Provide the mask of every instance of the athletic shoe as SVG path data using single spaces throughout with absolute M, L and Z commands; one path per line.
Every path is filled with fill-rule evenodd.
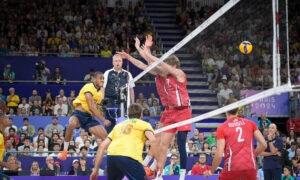
M 66 160 L 67 158 L 67 150 L 63 150 L 62 153 L 61 152 L 58 156 L 58 159 L 62 160 Z

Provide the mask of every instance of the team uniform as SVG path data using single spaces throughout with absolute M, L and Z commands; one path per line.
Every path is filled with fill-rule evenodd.
M 253 141 L 254 132 L 258 129 L 255 123 L 249 120 L 238 117 L 234 117 L 226 120 L 217 130 L 217 140 L 225 139 L 225 160 L 224 167 L 219 177 L 220 180 L 226 179 L 235 180 L 235 179 L 240 180 L 241 178 L 244 180 L 256 180 L 257 169 L 256 162 L 256 156 Z
M 3 161 L 3 157 L 5 149 L 4 141 L 4 137 L 1 131 L 0 132 L 0 161 Z M 5 175 L 0 172 L 0 178 L 3 179 L 3 178 L 10 179 L 10 177 L 6 175 Z
M 86 93 L 90 93 L 93 97 L 93 99 L 96 105 L 99 105 L 101 102 L 103 98 L 103 96 L 99 87 L 98 90 L 94 84 L 95 83 L 89 83 L 85 85 L 84 85 L 80 91 L 79 94 L 73 102 L 73 105 L 75 108 L 81 104 L 81 106 L 88 112 L 84 112 L 77 110 L 75 110 L 71 115 L 71 116 L 75 116 L 79 119 L 80 125 L 81 128 L 85 129 L 86 132 L 88 132 L 89 128 L 95 126 L 100 125 L 100 124 L 93 116 L 93 114 L 89 108 L 85 95 Z
M 147 179 L 146 174 L 144 168 L 141 163 L 142 163 L 142 157 L 143 149 L 146 139 L 145 132 L 149 131 L 154 133 L 152 126 L 148 123 L 139 119 L 131 119 L 124 121 L 117 125 L 115 127 L 108 136 L 111 142 L 107 150 L 107 164 L 108 180 L 122 180 L 125 174 L 128 179 L 136 180 Z
M 171 75 L 168 75 L 166 79 L 161 76 L 156 74 L 156 82 L 157 90 L 161 100 L 162 104 L 165 108 L 165 111 L 164 111 L 160 121 L 165 126 L 186 120 L 191 118 L 191 110 L 189 109 L 190 103 L 190 101 L 187 90 L 187 80 L 185 76 L 185 82 L 181 82 L 177 81 L 175 77 Z M 175 128 L 165 131 L 166 132 L 176 133 L 178 131 L 190 131 L 191 129 L 191 124 L 187 124 L 189 125 L 186 125 Z

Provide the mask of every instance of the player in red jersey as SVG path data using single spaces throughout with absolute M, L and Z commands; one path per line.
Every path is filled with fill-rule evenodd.
M 180 61 L 176 56 L 172 55 L 149 72 L 156 76 L 156 84 L 158 93 L 160 97 L 162 103 L 165 109 L 160 121 L 164 127 L 190 118 L 191 118 L 190 102 L 187 90 L 187 79 L 185 74 L 180 68 Z M 191 126 L 190 124 L 168 130 L 155 137 L 160 140 L 160 148 L 161 154 L 160 161 L 164 166 L 166 159 L 167 151 L 168 147 L 176 132 L 178 132 L 177 137 L 177 141 L 179 149 L 180 157 L 180 164 L 181 168 L 180 175 L 182 180 L 185 176 L 186 168 L 186 161 L 187 157 L 186 152 L 186 142 L 187 132 L 191 130 Z M 143 58 L 147 61 L 149 65 L 159 59 L 151 55 L 150 48 L 152 44 L 152 36 L 147 36 L 145 45 L 143 50 L 140 47 L 139 41 L 136 37 L 136 47 L 139 52 Z M 149 66 L 142 62 L 132 57 L 124 52 L 117 52 L 123 57 L 121 58 L 126 58 L 130 61 L 136 66 L 143 70 Z M 148 157 L 147 155 L 148 162 L 151 160 L 151 149 Z M 155 165 L 150 167 L 152 171 Z M 147 163 L 143 163 L 145 166 Z
M 257 168 L 256 160 L 256 156 L 263 152 L 266 149 L 267 145 L 263 136 L 257 127 L 255 123 L 250 120 L 244 119 L 236 116 L 238 109 L 233 109 L 233 110 L 226 112 L 227 120 L 223 124 L 218 127 L 217 132 L 217 148 L 215 156 L 213 160 L 212 166 L 211 170 L 204 173 L 205 177 L 211 176 L 215 171 L 219 165 L 222 160 L 223 154 L 225 150 L 225 160 L 224 167 L 219 177 L 220 180 L 241 180 L 239 179 L 248 180 L 256 180 Z M 253 136 L 259 143 L 256 149 L 254 149 L 253 140 Z

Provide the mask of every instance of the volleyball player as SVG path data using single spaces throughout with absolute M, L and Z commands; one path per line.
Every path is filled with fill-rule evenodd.
M 165 110 L 160 120 L 164 127 L 165 126 L 189 119 L 191 118 L 190 101 L 187 90 L 187 80 L 186 75 L 180 68 L 180 60 L 174 55 L 172 55 L 166 59 L 166 60 L 150 71 L 151 74 L 156 75 L 156 82 L 157 90 L 161 100 L 162 104 L 165 108 Z M 164 166 L 167 156 L 167 151 L 168 147 L 172 140 L 176 132 L 178 132 L 177 136 L 177 140 L 180 156 L 180 164 L 181 168 L 180 175 L 180 179 L 184 179 L 186 171 L 186 163 L 187 159 L 186 148 L 186 141 L 187 133 L 192 129 L 190 124 L 175 128 L 165 131 L 156 137 L 160 140 L 160 158 L 159 160 L 162 164 Z M 117 52 L 123 57 L 121 58 L 126 58 L 136 66 L 141 69 L 144 70 L 152 63 L 159 59 L 151 55 L 150 48 L 152 44 L 152 36 L 147 35 L 144 49 L 140 48 L 140 44 L 138 39 L 136 37 L 136 47 L 140 54 L 144 59 L 148 61 L 148 65 L 132 57 L 124 52 Z M 143 163 L 146 167 L 152 158 L 152 151 L 150 150 Z M 154 164 L 150 166 L 151 171 L 155 169 L 155 160 Z
M 101 115 L 97 109 L 97 107 L 101 102 L 103 98 L 102 94 L 100 90 L 104 83 L 104 77 L 103 73 L 99 72 L 95 72 L 92 83 L 88 83 L 80 90 L 79 94 L 73 102 L 74 108 L 75 106 L 75 111 L 71 114 L 71 118 L 69 120 L 69 125 L 66 131 L 65 136 L 64 149 L 58 157 L 59 159 L 64 160 L 67 158 L 67 152 L 68 148 L 72 135 L 74 129 L 80 127 L 86 131 L 92 133 L 98 138 L 104 140 L 107 136 L 107 132 L 93 116 L 95 116 L 102 121 L 105 126 L 110 126 L 110 121 L 104 119 Z
M 267 146 L 266 141 L 254 122 L 237 116 L 238 109 L 234 109 L 225 113 L 227 118 L 227 119 L 222 125 L 218 127 L 217 132 L 217 148 L 216 153 L 214 157 L 211 170 L 205 172 L 203 176 L 207 177 L 211 176 L 215 171 L 221 162 L 224 151 L 225 153 L 225 162 L 224 167 L 219 177 L 220 180 L 230 180 L 235 179 L 252 180 L 256 180 L 257 168 L 256 160 L 256 156 L 260 154 L 265 150 Z M 256 149 L 254 149 L 253 140 L 253 136 L 259 143 Z M 229 103 L 233 103 L 233 101 Z

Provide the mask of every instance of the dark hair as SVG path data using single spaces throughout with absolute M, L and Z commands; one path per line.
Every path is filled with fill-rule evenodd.
M 68 147 L 68 151 L 71 150 L 72 150 L 76 151 L 76 147 L 71 145 L 71 146 Z
M 80 160 L 85 160 L 86 162 L 86 158 L 85 157 L 81 157 Z
M 54 117 L 53 115 L 52 120 L 54 119 L 58 120 L 58 119 L 55 115 Z
M 53 147 L 57 145 L 60 147 L 60 144 L 58 143 L 53 143 L 52 145 Z
M 84 145 L 86 141 L 89 141 L 91 144 L 91 140 L 87 139 L 85 140 L 84 141 Z
M 43 127 L 39 127 L 38 130 L 39 132 L 39 130 L 43 130 L 44 132 L 44 128 Z
M 131 118 L 140 118 L 142 115 L 142 109 L 143 109 L 141 105 L 136 103 L 134 103 L 130 105 L 128 109 L 128 117 Z
M 95 78 L 99 75 L 103 75 L 103 73 L 99 71 L 97 71 L 95 72 L 93 77 Z
M 10 129 L 9 127 L 9 133 L 12 129 L 14 132 L 16 131 L 12 126 Z
M 172 157 L 176 157 L 178 160 L 178 156 L 176 154 L 172 154 L 171 157 L 172 159 Z
M 88 151 L 87 147 L 83 146 L 80 148 L 80 150 L 81 152 L 84 148 L 87 152 Z
M 24 149 L 29 148 L 30 150 L 30 146 L 24 146 Z
M 291 176 L 293 176 L 293 171 L 291 167 L 289 166 L 284 166 L 284 168 L 288 169 L 290 172 Z
M 211 131 L 212 132 L 216 132 L 216 129 L 213 128 Z M 200 132 L 199 131 L 199 133 L 200 133 Z
M 25 117 L 24 119 L 23 117 L 23 122 L 27 120 L 28 122 L 29 120 L 29 119 Z
M 233 109 L 229 111 L 227 111 L 227 113 L 232 115 L 236 115 L 239 109 L 238 108 L 234 108 L 236 109 Z M 233 99 L 229 99 L 228 103 L 225 104 L 227 105 L 237 102 L 237 100 Z
M 31 141 L 30 137 L 29 136 L 25 136 L 24 141 L 27 140 Z

